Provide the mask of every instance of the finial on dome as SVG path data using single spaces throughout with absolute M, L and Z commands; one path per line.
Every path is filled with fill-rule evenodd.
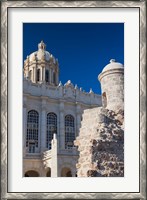
M 110 62 L 111 63 L 116 62 L 116 60 L 115 59 L 111 59 Z
M 44 42 L 43 43 L 43 39 L 38 45 L 38 49 L 40 49 L 45 50 L 46 48 L 46 46 Z
M 62 82 L 60 81 L 58 86 L 62 86 Z
M 76 90 L 78 87 L 76 83 L 75 88 Z
M 71 84 L 71 80 L 69 80 L 68 79 L 67 84 Z
M 93 91 L 91 87 L 89 93 L 93 93 Z

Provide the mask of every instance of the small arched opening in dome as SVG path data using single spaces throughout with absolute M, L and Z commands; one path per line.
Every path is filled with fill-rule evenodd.
M 40 81 L 40 69 L 37 69 L 37 81 Z
M 46 70 L 45 75 L 45 79 L 46 83 L 49 83 L 49 70 Z
M 103 92 L 102 95 L 102 103 L 104 108 L 108 107 L 107 106 L 107 99 L 106 92 Z

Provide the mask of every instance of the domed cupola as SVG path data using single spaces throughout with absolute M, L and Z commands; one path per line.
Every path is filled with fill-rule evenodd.
M 31 53 L 24 62 L 24 77 L 25 77 L 29 79 L 34 83 L 45 83 L 49 85 L 57 86 L 58 85 L 59 67 L 58 60 L 51 54 L 47 51 L 46 50 L 46 45 L 42 40 L 38 45 L 38 51 Z

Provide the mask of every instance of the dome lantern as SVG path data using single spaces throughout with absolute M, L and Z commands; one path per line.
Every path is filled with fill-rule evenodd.
M 44 42 L 43 43 L 43 39 L 38 45 L 38 50 L 41 49 L 41 50 L 45 50 L 46 48 L 46 46 Z

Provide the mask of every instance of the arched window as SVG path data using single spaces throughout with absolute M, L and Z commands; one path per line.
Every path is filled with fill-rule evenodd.
M 57 117 L 55 113 L 48 113 L 47 116 L 47 134 L 46 143 L 46 147 L 49 149 L 51 149 L 51 142 L 53 138 L 53 134 L 56 133 L 57 135 Z
M 40 81 L 40 69 L 37 69 L 37 81 Z
M 73 142 L 75 139 L 75 132 L 74 121 L 74 117 L 71 115 L 66 115 L 65 118 L 65 148 L 68 149 L 72 148 L 74 146 Z
M 46 82 L 49 82 L 49 70 L 46 70 L 45 77 Z
M 31 153 L 35 153 L 35 147 L 38 147 L 38 133 L 39 119 L 39 115 L 37 111 L 33 110 L 32 110 L 28 112 L 27 121 L 27 133 L 26 142 L 26 146 L 29 147 L 29 152 Z

